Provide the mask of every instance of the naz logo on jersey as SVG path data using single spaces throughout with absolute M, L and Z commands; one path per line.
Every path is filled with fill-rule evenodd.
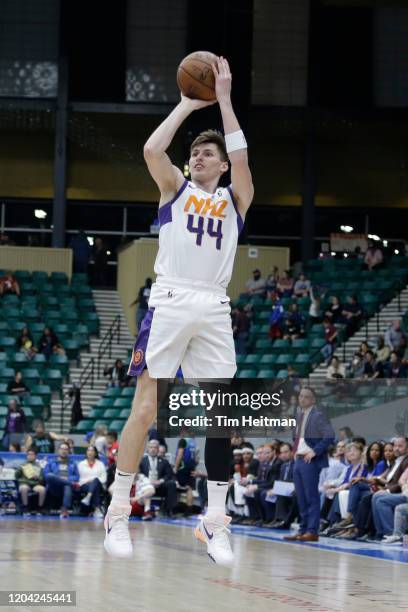
M 194 195 L 190 195 L 186 203 L 184 208 L 184 212 L 189 213 L 191 212 L 199 214 L 203 216 L 207 216 L 207 215 L 221 219 L 226 218 L 226 214 L 223 214 L 228 204 L 228 200 L 222 199 L 215 202 L 210 198 L 206 199 L 203 198 L 199 199 Z
M 133 357 L 133 362 L 134 366 L 139 366 L 142 361 L 144 356 L 144 352 L 142 349 L 138 349 L 134 352 Z

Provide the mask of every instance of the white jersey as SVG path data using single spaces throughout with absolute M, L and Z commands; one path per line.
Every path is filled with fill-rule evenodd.
M 174 198 L 159 208 L 160 231 L 159 236 L 159 249 L 154 269 L 158 277 L 187 279 L 221 286 L 226 288 L 231 278 L 239 234 L 243 225 L 243 221 L 237 209 L 230 187 L 225 188 L 219 187 L 214 194 L 209 194 L 196 186 L 190 181 L 186 180 Z

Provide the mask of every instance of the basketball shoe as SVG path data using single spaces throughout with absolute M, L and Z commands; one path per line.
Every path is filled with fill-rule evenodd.
M 231 548 L 228 535 L 231 531 L 227 528 L 232 519 L 225 515 L 219 515 L 206 515 L 200 522 L 194 531 L 194 535 L 198 540 L 207 545 L 207 553 L 211 560 L 220 565 L 232 566 L 234 558 Z
M 110 505 L 108 509 L 104 522 L 105 532 L 104 548 L 112 556 L 120 558 L 130 558 L 133 553 L 133 548 L 129 532 L 129 527 L 128 523 L 131 510 L 131 506 L 114 506 Z

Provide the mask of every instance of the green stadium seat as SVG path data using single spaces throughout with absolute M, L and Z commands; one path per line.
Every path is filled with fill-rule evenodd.
M 277 339 L 273 342 L 272 347 L 272 352 L 278 354 L 282 352 L 289 351 L 291 348 L 291 344 L 290 340 L 278 339 Z
M 44 282 L 47 282 L 48 280 L 48 276 L 47 272 L 43 271 L 35 271 L 32 273 L 32 277 L 33 281 L 36 280 Z
M 24 318 L 28 325 L 32 322 L 35 322 L 41 319 L 41 314 L 40 312 L 37 308 L 25 307 L 22 310 L 22 314 Z
M 88 284 L 89 278 L 88 280 L 88 275 L 85 273 L 74 273 L 72 276 L 71 280 L 71 284 L 74 285 L 79 285 Z
M 74 429 L 74 431 L 79 433 L 84 432 L 93 431 L 94 427 L 94 421 L 90 419 L 84 419 L 78 423 Z
M 252 365 L 254 365 L 253 366 L 258 364 L 262 356 L 258 353 L 256 354 L 248 354 L 246 357 L 244 362 L 245 366 Z
M 61 309 L 61 317 L 64 321 L 69 322 L 69 323 L 74 322 L 77 324 L 79 320 L 78 314 L 76 310 L 68 309 Z
M 104 397 L 116 398 L 120 396 L 121 396 L 122 390 L 120 387 L 109 387 L 106 392 L 105 391 Z
M 9 324 L 13 321 L 18 321 L 21 317 L 20 308 L 13 306 L 7 306 L 2 309 L 1 314 L 3 320 L 8 320 Z
M 244 354 L 237 354 L 236 357 L 236 361 L 237 365 L 238 365 L 242 364 L 245 360 L 246 359 L 246 355 Z
M 16 337 L 20 335 L 22 329 L 27 326 L 26 322 L 24 321 L 14 321 L 9 324 L 10 333 L 12 334 Z
M 34 368 L 28 368 L 23 370 L 22 371 L 22 375 L 24 380 L 29 388 L 33 385 L 39 384 L 40 378 L 40 374 L 38 370 Z
M 259 360 L 259 365 L 263 367 L 270 366 L 276 363 L 277 358 L 277 354 L 264 354 L 263 356 L 262 354 L 260 361 Z
M 8 411 L 8 407 L 6 406 L 0 406 L 0 417 L 7 417 Z
M 78 307 L 80 311 L 88 311 L 92 312 L 95 311 L 95 305 L 93 299 L 85 298 L 87 299 L 80 299 L 78 302 Z
M 115 399 L 113 404 L 114 408 L 118 408 L 123 409 L 121 408 L 126 408 L 130 407 L 132 402 L 132 398 L 128 397 L 130 398 L 119 398 Z
M 43 403 L 45 406 L 49 406 L 51 401 L 51 397 L 52 391 L 50 385 L 39 384 L 38 385 L 34 385 L 31 389 L 31 393 L 34 395 L 39 396 L 43 399 Z
M 10 362 L 13 368 L 17 371 L 19 371 L 27 367 L 31 362 L 28 358 L 26 354 L 22 352 L 16 352 L 12 355 L 10 355 Z
M 79 351 L 79 345 L 77 341 L 75 340 L 66 340 L 64 344 L 64 348 L 66 352 L 67 358 L 71 360 L 77 358 Z
M 96 313 L 86 312 L 82 312 L 81 315 L 81 321 L 87 326 L 89 334 L 92 334 L 99 335 L 99 318 L 97 314 Z
M 69 361 L 67 356 L 64 355 L 52 354 L 49 360 L 50 367 L 60 371 L 62 376 L 65 378 L 67 376 L 69 368 Z
M 279 369 L 276 374 L 276 378 L 283 379 L 287 378 L 288 376 L 288 370 L 286 369 Z
M 3 320 L 0 320 L 0 335 L 8 335 L 9 327 L 8 322 Z M 0 317 L 1 315 L 1 310 L 0 312 Z
M 47 362 L 46 357 L 41 353 L 37 353 L 31 361 L 32 366 L 36 368 L 39 372 L 41 377 L 44 370 L 47 366 Z
M 285 365 L 290 364 L 293 358 L 291 354 L 289 353 L 282 353 L 280 354 L 279 354 L 276 361 L 276 365 Z
M 41 297 L 41 303 L 44 309 L 48 311 L 49 310 L 55 309 L 59 308 L 60 303 L 57 297 L 53 295 L 49 295 L 47 294 Z
M 237 374 L 237 378 L 246 378 L 248 379 L 257 377 L 257 370 L 253 369 L 244 369 Z
M 99 399 L 95 407 L 100 408 L 109 408 L 113 407 L 113 404 L 115 400 L 112 398 L 105 398 L 103 397 Z
M 309 344 L 308 340 L 303 338 L 301 339 L 294 339 L 292 342 L 291 348 L 291 352 L 295 354 L 303 352 L 308 350 Z
M 20 283 L 20 288 L 23 296 L 32 295 L 36 295 L 37 293 L 37 289 L 35 285 L 33 283 L 29 282 L 24 282 Z
M 113 431 L 117 431 L 119 433 L 121 432 L 126 422 L 126 420 L 116 419 L 109 423 L 108 429 Z
M 3 431 L 5 429 L 6 423 L 6 418 L 4 417 L 5 418 L 0 418 L 0 431 Z
M 4 351 L 7 355 L 11 355 L 15 352 L 16 342 L 15 338 L 10 336 L 4 336 L 0 337 L 0 351 Z
M 262 340 L 257 340 L 255 344 L 255 350 L 262 353 L 271 351 L 272 347 L 272 343 L 271 340 L 270 340 L 260 339 Z
M 2 297 L 2 303 L 3 307 L 19 307 L 20 303 L 20 299 L 17 295 L 11 294 L 7 294 Z
M 130 416 L 131 410 L 130 408 L 125 408 L 120 411 L 120 415 L 119 415 L 121 419 L 126 419 Z
M 71 287 L 67 285 L 54 285 L 55 288 L 55 292 L 59 299 L 61 303 L 62 301 L 63 300 L 70 299 L 74 299 L 73 297 L 73 293 Z
M 275 375 L 276 371 L 271 369 L 261 369 L 258 373 L 257 378 L 270 379 L 276 378 L 275 377 Z
M 116 408 L 110 408 L 106 410 L 103 416 L 104 419 L 114 418 L 118 418 L 121 411 Z
M 62 387 L 63 378 L 60 371 L 56 369 L 51 368 L 47 368 L 44 372 L 42 376 L 43 383 L 49 386 L 52 391 L 60 391 Z
M 30 281 L 32 277 L 32 273 L 30 271 L 26 270 L 16 270 L 14 273 L 15 278 L 17 279 L 19 283 L 26 281 Z
M 105 409 L 101 408 L 94 408 L 96 407 L 92 408 L 88 416 L 89 419 L 99 419 L 103 418 L 104 412 L 105 414 Z
M 131 387 L 124 387 L 122 390 L 121 396 L 124 397 L 130 397 L 133 399 L 135 392 L 135 387 L 133 386 L 129 386 Z
M 38 396 L 32 396 L 24 399 L 24 411 L 28 405 L 31 409 L 33 414 L 34 419 L 42 419 L 44 410 L 44 402 L 42 397 Z
M 66 273 L 62 272 L 52 272 L 50 278 L 52 284 L 57 285 L 63 285 L 68 283 L 68 278 Z

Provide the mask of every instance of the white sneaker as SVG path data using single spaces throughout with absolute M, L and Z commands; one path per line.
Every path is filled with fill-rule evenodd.
M 130 558 L 133 554 L 133 548 L 130 536 L 128 523 L 131 510 L 131 506 L 114 506 L 110 505 L 104 521 L 105 531 L 104 549 L 112 556 L 122 558 Z
M 382 542 L 382 543 L 387 544 L 402 544 L 402 537 L 392 534 L 393 535 L 384 536 Z
M 231 521 L 231 517 L 224 515 L 211 516 L 206 515 L 200 522 L 194 531 L 194 534 L 196 538 L 207 545 L 207 553 L 211 560 L 220 565 L 229 566 L 233 565 L 234 557 L 231 548 L 228 535 L 230 531 L 227 527 Z
M 93 517 L 99 519 L 104 518 L 104 515 L 100 508 L 96 508 L 93 513 Z

